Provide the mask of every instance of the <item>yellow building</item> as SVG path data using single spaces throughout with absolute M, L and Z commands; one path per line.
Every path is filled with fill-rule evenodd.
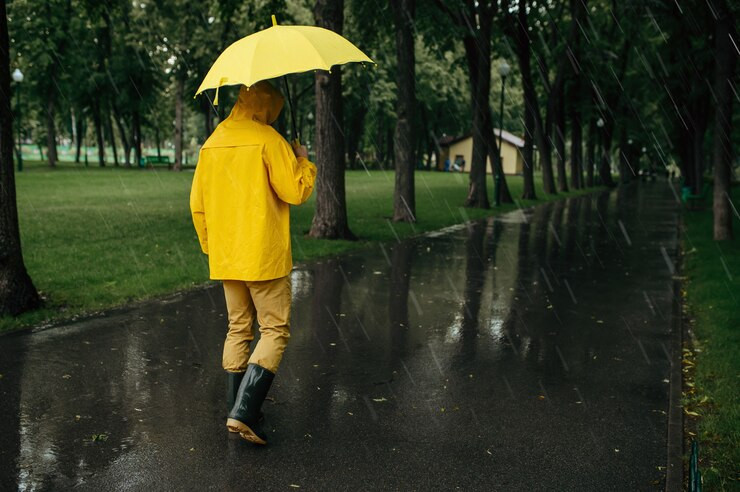
M 459 166 L 461 172 L 469 172 L 472 158 L 473 140 L 471 135 L 454 138 L 446 137 L 440 140 L 441 153 L 438 165 L 440 170 L 444 169 L 445 162 L 449 157 L 450 163 L 450 171 L 456 171 Z M 522 174 L 523 170 L 523 158 L 521 152 L 524 146 L 524 140 L 504 130 L 503 135 L 502 161 L 504 174 L 510 175 Z M 491 168 L 490 159 L 487 159 L 486 172 L 491 175 Z M 495 134 L 498 138 L 501 133 L 499 129 L 494 129 Z M 497 145 L 500 140 L 497 138 Z

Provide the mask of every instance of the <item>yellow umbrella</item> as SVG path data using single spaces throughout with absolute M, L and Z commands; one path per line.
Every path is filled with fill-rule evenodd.
M 354 62 L 365 62 L 374 63 L 371 59 L 346 39 L 330 30 L 314 26 L 296 26 L 278 25 L 273 14 L 271 27 L 238 40 L 225 49 L 213 64 L 197 91 L 195 96 L 208 89 L 217 89 L 213 105 L 218 105 L 218 88 L 225 85 L 237 85 L 242 84 L 248 87 L 259 81 L 294 73 L 299 73 L 317 69 L 330 70 L 332 66 Z M 290 95 L 286 94 L 290 106 L 293 114 Z M 293 123 L 295 136 L 295 120 Z

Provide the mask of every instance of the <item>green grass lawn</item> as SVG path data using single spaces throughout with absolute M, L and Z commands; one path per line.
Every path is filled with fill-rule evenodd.
M 54 171 L 32 160 L 17 177 L 17 192 L 22 243 L 27 270 L 45 299 L 45 308 L 14 318 L 0 318 L 0 331 L 58 320 L 89 312 L 192 287 L 208 281 L 207 257 L 201 254 L 189 211 L 189 192 L 193 171 L 148 170 L 88 167 L 64 162 Z M 386 171 L 350 171 L 346 174 L 349 225 L 360 242 L 318 240 L 306 237 L 314 212 L 314 198 L 291 212 L 294 260 L 299 261 L 337 253 L 364 246 L 373 241 L 390 241 L 461 222 L 511 210 L 518 205 L 508 205 L 495 210 L 461 208 L 467 192 L 467 175 L 421 171 L 416 173 L 417 224 L 391 223 L 394 174 Z M 521 196 L 522 177 L 507 177 L 512 196 Z M 538 186 L 539 201 L 522 201 L 518 206 L 526 206 L 567 195 L 545 196 Z
M 688 410 L 699 414 L 698 423 L 700 450 L 700 465 L 706 490 L 740 490 L 740 376 L 740 220 L 733 218 L 734 239 L 727 242 L 712 241 L 712 212 L 710 207 L 702 211 L 687 211 L 684 216 L 685 230 L 683 240 L 685 255 L 684 270 L 687 277 L 686 299 L 694 333 L 697 339 L 695 355 L 694 387 L 686 400 Z M 740 204 L 740 187 L 735 186 L 732 191 L 733 203 Z

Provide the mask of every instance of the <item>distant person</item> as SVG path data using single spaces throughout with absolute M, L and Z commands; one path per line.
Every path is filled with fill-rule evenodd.
M 444 169 L 442 169 L 446 172 L 449 172 L 450 168 L 450 160 L 451 159 L 447 158 L 444 163 Z
M 466 162 L 464 158 L 463 157 L 460 161 L 460 166 L 461 172 L 464 172 L 465 168 Z
M 203 253 L 208 255 L 211 280 L 222 280 L 229 322 L 223 352 L 222 365 L 227 374 L 228 385 L 227 402 L 230 410 L 226 424 L 229 430 L 256 444 L 266 444 L 267 436 L 261 428 L 261 407 L 274 378 L 290 336 L 289 326 L 291 299 L 290 273 L 292 266 L 290 227 L 290 206 L 303 204 L 312 193 L 317 168 L 308 160 L 306 147 L 295 143 L 291 146 L 271 125 L 277 118 L 284 104 L 283 96 L 267 82 L 259 82 L 248 89 L 242 86 L 236 103 L 229 116 L 216 129 L 202 147 L 192 184 L 190 203 L 193 221 Z M 250 343 L 254 337 L 252 327 L 255 317 L 262 337 L 249 357 Z

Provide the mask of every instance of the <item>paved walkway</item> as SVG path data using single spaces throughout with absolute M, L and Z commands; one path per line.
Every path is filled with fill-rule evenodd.
M 226 324 L 223 291 L 217 286 L 46 331 L 0 337 L 0 488 L 107 490 L 412 490 L 652 490 L 664 485 L 673 294 L 672 276 L 677 249 L 678 210 L 673 193 L 663 181 L 622 187 L 609 193 L 560 201 L 394 245 L 380 246 L 294 270 L 293 337 L 265 409 L 270 445 L 259 449 L 228 434 L 225 427 L 224 378 L 219 362 Z

